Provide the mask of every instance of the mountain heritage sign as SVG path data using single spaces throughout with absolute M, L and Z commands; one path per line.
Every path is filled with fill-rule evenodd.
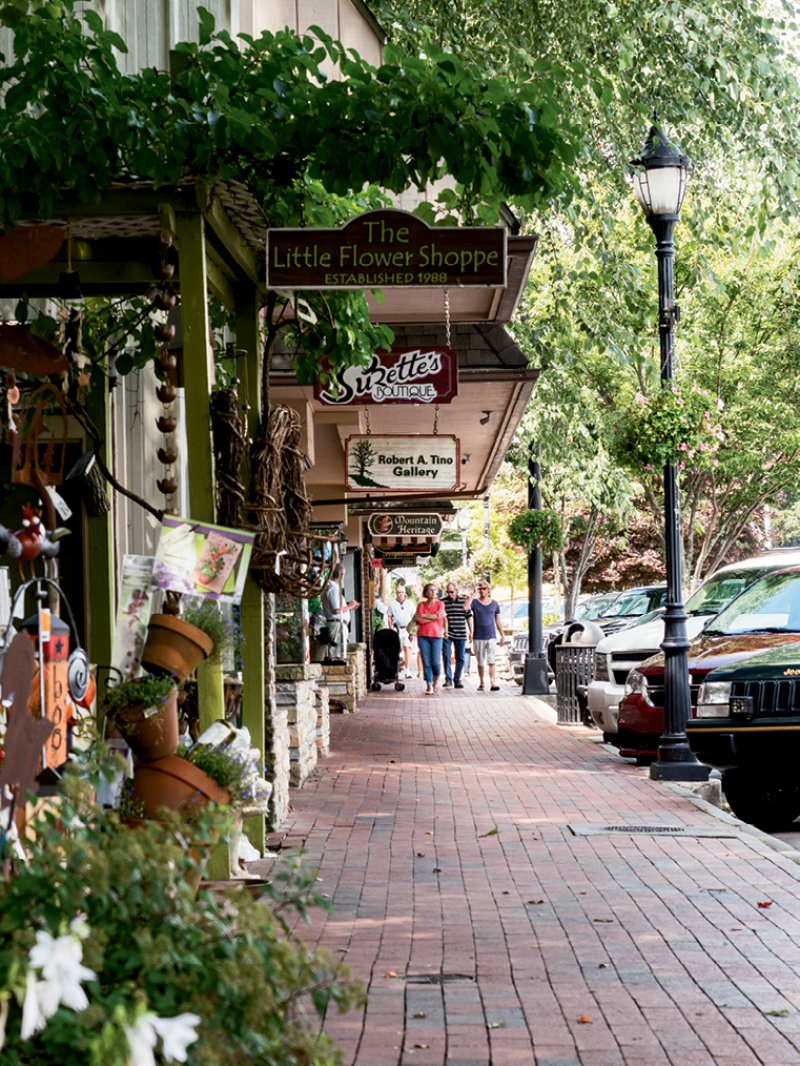
M 398 492 L 448 491 L 458 488 L 460 476 L 460 451 L 458 438 L 451 435 L 352 435 L 345 440 L 345 490 L 351 492 L 374 492 L 375 488 Z
M 442 517 L 437 513 L 404 513 L 384 512 L 371 515 L 368 522 L 369 532 L 375 537 L 382 538 L 389 537 L 438 538 L 441 533 L 443 526 Z
M 338 228 L 267 229 L 267 287 L 287 290 L 322 289 L 506 287 L 506 227 L 431 227 L 418 217 L 403 211 L 383 210 L 366 212 Z
M 399 348 L 376 352 L 368 366 L 341 367 L 334 377 L 335 384 L 322 385 L 317 379 L 314 388 L 314 398 L 327 405 L 343 406 L 350 405 L 448 403 L 458 394 L 458 358 L 456 353 L 447 347 L 419 348 Z M 325 363 L 323 368 L 331 372 Z

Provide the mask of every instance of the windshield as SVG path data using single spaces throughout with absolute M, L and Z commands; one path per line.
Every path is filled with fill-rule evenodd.
M 747 568 L 736 571 L 729 571 L 710 577 L 694 594 L 686 603 L 686 610 L 688 615 L 712 615 L 719 612 L 748 586 L 775 569 L 774 565 L 761 568 Z
M 719 614 L 704 632 L 711 634 L 729 635 L 747 632 L 800 632 L 800 572 L 786 573 L 771 573 L 763 577 L 744 591 Z
M 598 617 L 616 599 L 615 595 L 587 600 L 583 603 L 577 606 L 574 615 L 575 620 L 592 620 Z
M 639 591 L 621 595 L 603 614 L 609 617 L 620 617 L 639 616 L 649 612 L 660 605 L 663 595 Z

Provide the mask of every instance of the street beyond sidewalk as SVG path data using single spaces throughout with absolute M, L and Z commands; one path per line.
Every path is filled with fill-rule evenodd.
M 294 799 L 284 846 L 301 846 L 336 908 L 298 933 L 347 962 L 369 988 L 367 1009 L 326 1018 L 325 1030 L 343 1046 L 348 1066 L 792 1066 L 800 1064 L 800 866 L 735 821 L 702 808 L 604 750 L 585 729 L 555 726 L 551 709 L 505 684 L 500 693 L 449 690 L 427 698 L 416 680 L 401 694 L 387 689 L 363 702 L 359 713 L 332 720 L 331 755 Z M 644 831 L 596 832 L 601 827 L 642 827 Z

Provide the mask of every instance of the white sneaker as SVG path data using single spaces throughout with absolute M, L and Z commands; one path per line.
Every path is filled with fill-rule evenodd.
M 412 674 L 411 672 L 407 670 L 404 674 L 404 678 L 407 679 L 412 679 Z

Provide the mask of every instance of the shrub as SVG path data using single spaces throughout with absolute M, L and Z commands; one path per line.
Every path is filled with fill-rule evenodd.
M 199 867 L 189 854 L 189 845 L 211 839 L 216 827 L 208 815 L 194 827 L 190 841 L 180 820 L 133 830 L 121 824 L 116 812 L 108 812 L 87 801 L 86 783 L 67 772 L 60 806 L 35 820 L 35 840 L 26 845 L 30 859 L 0 882 L 0 1001 L 9 1007 L 0 1061 L 5 1066 L 62 1066 L 70 1062 L 91 1066 L 123 1066 L 144 1061 L 136 1036 L 159 1038 L 160 1061 L 173 1060 L 184 1046 L 188 1066 L 327 1066 L 342 1061 L 333 1043 L 304 1028 L 297 1001 L 309 995 L 320 1014 L 332 1003 L 343 1009 L 363 998 L 363 987 L 323 952 L 310 949 L 292 937 L 282 911 L 328 905 L 311 894 L 314 879 L 297 868 L 281 870 L 267 889 L 269 904 L 254 901 L 244 889 L 231 889 L 221 903 L 204 891 L 194 895 Z M 28 1003 L 27 1024 L 38 999 L 54 1009 L 39 1032 L 22 1039 L 22 1004 Z M 57 952 L 69 963 L 69 981 L 62 970 L 50 981 L 42 962 Z

